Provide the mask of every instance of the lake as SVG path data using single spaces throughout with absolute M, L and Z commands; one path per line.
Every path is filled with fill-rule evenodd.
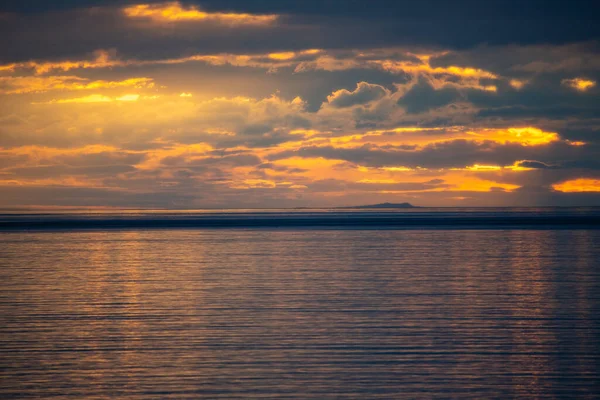
M 2 379 L 0 395 L 3 399 L 44 398 L 129 399 L 260 398 L 286 399 L 573 398 L 599 398 L 600 392 L 600 235 L 597 210 L 560 209 L 506 210 L 345 211 L 225 212 L 4 214 L 0 219 L 0 372 Z

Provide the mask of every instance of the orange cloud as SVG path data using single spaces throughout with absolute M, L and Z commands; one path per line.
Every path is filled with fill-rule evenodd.
M 472 139 L 479 140 L 490 140 L 499 143 L 518 143 L 525 146 L 531 146 L 542 145 L 557 141 L 559 140 L 559 135 L 554 132 L 547 132 L 535 127 L 522 127 L 520 128 L 511 128 L 495 130 L 487 129 L 477 132 L 472 131 L 468 132 Z
M 497 91 L 496 86 L 489 84 L 481 84 L 480 79 L 499 79 L 497 75 L 485 70 L 474 68 L 453 66 L 443 67 L 432 67 L 429 60 L 433 55 L 419 55 L 417 60 L 408 61 L 404 60 L 399 61 L 395 59 L 398 55 L 398 51 L 390 49 L 366 52 L 354 51 L 352 56 L 341 58 L 337 56 L 335 51 L 330 52 L 315 48 L 298 51 L 284 51 L 275 53 L 257 54 L 236 54 L 232 53 L 198 54 L 184 57 L 149 60 L 128 59 L 124 60 L 117 58 L 113 51 L 97 50 L 92 58 L 81 60 L 47 61 L 31 61 L 4 65 L 0 65 L 0 70 L 13 71 L 21 69 L 32 69 L 38 74 L 45 74 L 54 70 L 67 71 L 80 68 L 87 69 L 152 65 L 169 65 L 193 62 L 202 62 L 212 65 L 229 65 L 241 67 L 253 67 L 271 70 L 283 67 L 295 67 L 295 72 L 301 72 L 309 70 L 323 70 L 332 71 L 359 68 L 381 69 L 394 73 L 406 73 L 414 76 L 421 75 L 428 75 L 435 86 L 454 85 L 489 91 Z M 404 55 L 412 55 L 406 51 Z
M 150 88 L 154 87 L 153 79 L 144 77 L 132 78 L 121 81 L 110 81 L 102 80 L 90 81 L 87 79 L 75 76 L 47 76 L 43 77 L 35 76 L 22 76 L 20 77 L 0 77 L 0 85 L 5 86 L 7 89 L 0 90 L 0 94 L 16 94 L 41 93 L 53 90 L 80 90 L 103 89 L 109 89 L 127 87 L 138 88 Z
M 276 182 L 271 180 L 261 179 L 245 179 L 240 182 L 236 182 L 228 187 L 235 189 L 246 189 L 257 188 L 270 189 L 274 188 L 278 186 Z
M 307 70 L 325 70 L 329 71 L 344 70 L 355 68 L 375 68 L 394 73 L 406 73 L 414 76 L 425 75 L 431 78 L 431 83 L 437 88 L 448 85 L 472 88 L 480 90 L 497 92 L 496 86 L 488 84 L 481 84 L 480 79 L 499 79 L 498 75 L 488 71 L 476 68 L 454 66 L 442 67 L 433 67 L 430 63 L 431 58 L 444 53 L 420 54 L 412 54 L 408 52 L 403 54 L 414 56 L 418 60 L 398 60 L 394 57 L 398 52 L 394 50 L 385 50 L 370 51 L 355 51 L 353 57 L 341 58 L 337 57 L 333 54 L 324 54 L 313 60 L 299 63 L 296 68 L 296 72 L 301 72 Z
M 521 187 L 517 185 L 502 183 L 480 178 L 473 175 L 471 169 L 430 170 L 423 168 L 409 168 L 400 166 L 376 167 L 367 167 L 332 159 L 316 158 L 305 158 L 293 157 L 288 159 L 276 160 L 274 164 L 303 170 L 296 176 L 304 178 L 308 182 L 322 180 L 333 180 L 345 182 L 349 185 L 357 183 L 367 185 L 361 187 L 360 191 L 378 193 L 439 192 L 443 191 L 454 192 L 461 191 L 488 192 L 494 190 L 500 190 L 509 192 Z M 423 175 L 439 180 L 443 185 L 432 185 L 428 187 L 405 189 L 381 189 L 381 185 L 390 185 L 408 183 L 423 183 Z M 346 188 L 342 193 L 357 189 Z M 368 185 L 374 185 L 371 190 Z
M 596 85 L 596 81 L 580 78 L 575 78 L 571 79 L 566 79 L 562 80 L 562 84 L 570 87 L 576 90 L 581 91 L 586 91 L 590 89 Z
M 527 83 L 527 81 L 520 80 L 516 79 L 511 79 L 509 82 L 510 85 L 515 89 L 519 90 L 523 88 Z
M 128 94 L 115 98 L 116 101 L 137 101 L 140 97 L 140 95 L 138 94 Z
M 433 54 L 429 55 L 418 55 L 417 57 L 422 63 L 417 63 L 413 61 L 378 60 L 373 60 L 374 63 L 379 65 L 384 69 L 393 72 L 420 73 L 425 73 L 435 75 L 451 75 L 464 78 L 483 79 L 481 78 L 492 79 L 498 79 L 497 75 L 485 70 L 475 68 L 454 66 L 442 67 L 432 67 L 430 64 L 430 58 L 437 54 Z
M 81 60 L 49 61 L 30 61 L 0 66 L 0 71 L 4 70 L 13 72 L 18 69 L 33 69 L 36 74 L 44 74 L 54 70 L 68 71 L 74 69 L 85 68 L 107 68 L 115 66 L 121 66 L 127 64 L 114 59 L 114 53 L 104 50 L 98 50 L 93 53 L 94 57 L 88 60 Z
M 94 154 L 119 152 L 123 153 L 126 152 L 114 146 L 102 145 L 96 144 L 98 145 L 89 145 L 81 147 L 67 148 L 59 148 L 33 145 L 16 147 L 8 149 L 4 149 L 0 147 L 0 157 L 10 155 L 27 156 L 28 163 L 32 163 L 34 165 L 39 165 L 40 162 L 49 163 L 53 158 L 61 156 L 93 155 Z
M 150 19 L 156 22 L 179 22 L 183 21 L 208 22 L 215 22 L 230 25 L 268 25 L 277 20 L 278 16 L 273 14 L 265 15 L 259 15 L 244 13 L 236 13 L 206 12 L 194 6 L 184 7 L 178 2 L 169 2 L 157 4 L 140 4 L 127 7 L 123 9 L 124 14 L 130 18 L 145 18 Z
M 485 81 L 501 78 L 494 73 L 476 68 L 454 66 L 442 67 L 434 67 L 429 63 L 432 57 L 441 53 L 425 55 L 415 55 L 404 51 L 404 56 L 412 56 L 417 58 L 412 60 L 396 60 L 399 54 L 398 50 L 390 49 L 367 51 L 354 51 L 350 57 L 338 57 L 336 52 L 313 48 L 299 51 L 286 51 L 262 54 L 235 54 L 229 53 L 207 54 L 199 54 L 183 57 L 151 60 L 119 59 L 113 52 L 105 50 L 96 51 L 93 58 L 85 60 L 70 60 L 51 62 L 30 61 L 2 66 L 0 68 L 8 71 L 33 70 L 39 75 L 57 70 L 64 71 L 81 68 L 86 69 L 154 65 L 173 65 L 194 62 L 200 62 L 217 66 L 228 65 L 239 67 L 262 68 L 272 72 L 285 67 L 294 68 L 295 73 L 313 69 L 332 71 L 357 68 L 380 69 L 393 73 L 413 75 L 412 82 L 404 86 L 408 88 L 414 84 L 419 76 L 426 76 L 431 84 L 437 89 L 448 86 L 493 92 L 497 92 L 497 87 Z M 158 13 L 162 6 L 139 5 L 130 7 L 140 13 Z M 510 82 L 513 86 L 521 84 L 516 81 Z
M 276 60 L 288 60 L 292 59 L 296 56 L 296 52 L 283 52 L 281 53 L 272 53 L 268 54 L 268 58 Z
M 127 94 L 120 96 L 116 97 L 112 97 L 99 94 L 93 94 L 87 96 L 74 98 L 60 99 L 54 99 L 47 102 L 37 103 L 35 102 L 31 104 L 56 104 L 79 103 L 98 103 L 121 102 L 134 102 L 140 99 L 155 99 L 160 96 L 143 96 L 143 97 L 138 94 Z
M 483 192 L 487 192 L 500 189 L 503 191 L 509 192 L 519 188 L 521 186 L 512 184 L 500 183 L 492 181 L 480 179 L 465 177 L 461 177 L 453 188 L 447 189 L 450 191 L 460 191 Z
M 147 152 L 144 161 L 136 165 L 137 168 L 143 170 L 151 170 L 161 166 L 161 162 L 164 158 L 171 157 L 185 156 L 188 157 L 204 157 L 208 151 L 213 150 L 213 147 L 205 143 L 195 143 L 197 144 L 183 145 L 176 145 L 170 146 L 165 144 L 163 148 L 152 150 Z M 156 143 L 160 143 L 160 141 L 156 141 Z
M 53 100 L 49 101 L 48 104 L 59 103 L 57 104 L 68 103 L 91 103 L 106 102 L 110 102 L 114 100 L 110 97 L 106 96 L 97 94 L 76 98 L 65 99 Z
M 313 134 L 309 140 L 311 145 L 333 145 L 337 147 L 350 148 L 362 146 L 366 144 L 389 145 L 414 145 L 418 148 L 431 144 L 461 139 L 478 142 L 489 141 L 501 144 L 518 143 L 524 146 L 538 146 L 561 140 L 556 132 L 549 132 L 533 127 L 517 127 L 501 129 L 489 129 L 483 128 L 476 130 L 468 130 L 464 127 L 456 126 L 455 127 L 433 128 L 411 127 L 405 127 L 386 130 L 377 130 L 335 137 L 331 137 L 326 133 L 319 136 Z M 581 145 L 581 142 L 565 142 L 571 145 Z
M 96 57 L 88 60 L 47 61 L 31 61 L 4 65 L 0 65 L 0 71 L 33 70 L 38 76 L 53 71 L 67 71 L 75 69 L 93 69 L 134 66 L 159 65 L 174 65 L 192 62 L 203 62 L 207 64 L 216 66 L 227 65 L 239 67 L 252 67 L 272 70 L 279 67 L 292 66 L 297 62 L 293 58 L 315 53 L 311 50 L 296 52 L 284 53 L 259 54 L 255 55 L 222 53 L 218 54 L 200 54 L 183 57 L 151 60 L 141 60 L 131 59 L 125 60 L 119 59 L 107 51 L 101 50 L 96 52 Z
M 529 171 L 535 169 L 521 165 L 525 160 L 521 160 L 513 163 L 513 165 L 502 166 L 498 165 L 488 165 L 476 164 L 462 168 L 453 168 L 450 170 L 461 171 L 484 172 L 497 171 Z
M 600 192 L 600 179 L 594 179 L 580 178 L 578 179 L 570 180 L 560 183 L 552 185 L 553 189 L 557 191 L 566 192 Z

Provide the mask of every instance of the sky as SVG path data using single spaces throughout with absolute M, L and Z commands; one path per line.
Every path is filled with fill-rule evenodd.
M 425 1 L 413 2 L 373 0 L 222 0 L 159 2 L 70 0 L 57 2 L 41 1 L 4 1 L 0 7 L 0 207 L 164 208 L 168 209 L 322 207 L 408 202 L 421 206 L 600 206 L 600 6 L 591 1 Z

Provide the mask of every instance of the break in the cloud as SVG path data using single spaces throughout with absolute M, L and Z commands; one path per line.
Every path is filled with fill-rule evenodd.
M 502 12 L 485 16 L 493 32 L 482 26 L 479 37 L 471 34 L 462 14 L 449 26 L 451 10 L 432 9 L 419 18 L 405 19 L 395 6 L 373 1 L 359 12 L 354 1 L 342 10 L 310 2 L 229 2 L 77 2 L 76 7 L 41 3 L 31 9 L 18 4 L 1 14 L 0 71 L 0 206 L 166 207 L 170 208 L 328 206 L 391 201 L 433 206 L 478 205 L 600 205 L 600 53 L 596 27 L 579 23 L 573 31 L 561 28 L 565 18 L 591 18 L 571 10 L 555 21 L 554 32 L 543 40 L 530 30 L 499 24 L 518 17 Z M 524 7 L 530 26 L 544 26 L 553 16 L 539 20 Z M 418 5 L 403 8 L 405 15 L 418 15 L 423 9 Z M 472 12 L 479 15 L 484 9 L 476 5 Z

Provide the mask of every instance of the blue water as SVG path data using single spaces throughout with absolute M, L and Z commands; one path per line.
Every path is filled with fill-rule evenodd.
M 0 398 L 139 399 L 255 398 L 292 399 L 386 399 L 599 398 L 600 392 L 600 231 L 595 223 L 596 209 L 421 210 L 402 211 L 334 211 L 150 212 L 31 214 L 3 214 L 0 222 Z M 247 224 L 246 220 L 309 219 L 301 224 Z M 134 222 L 179 220 L 196 222 L 188 226 L 157 222 L 144 226 Z M 196 221 L 207 219 L 241 221 L 233 224 L 201 224 Z M 313 222 L 334 217 L 335 225 Z M 61 225 L 60 221 L 84 221 L 73 225 Z M 444 222 L 447 218 L 459 220 L 457 226 Z M 412 217 L 421 223 L 405 224 Z M 379 228 L 373 218 L 384 220 Z M 386 215 L 396 222 L 385 223 Z

